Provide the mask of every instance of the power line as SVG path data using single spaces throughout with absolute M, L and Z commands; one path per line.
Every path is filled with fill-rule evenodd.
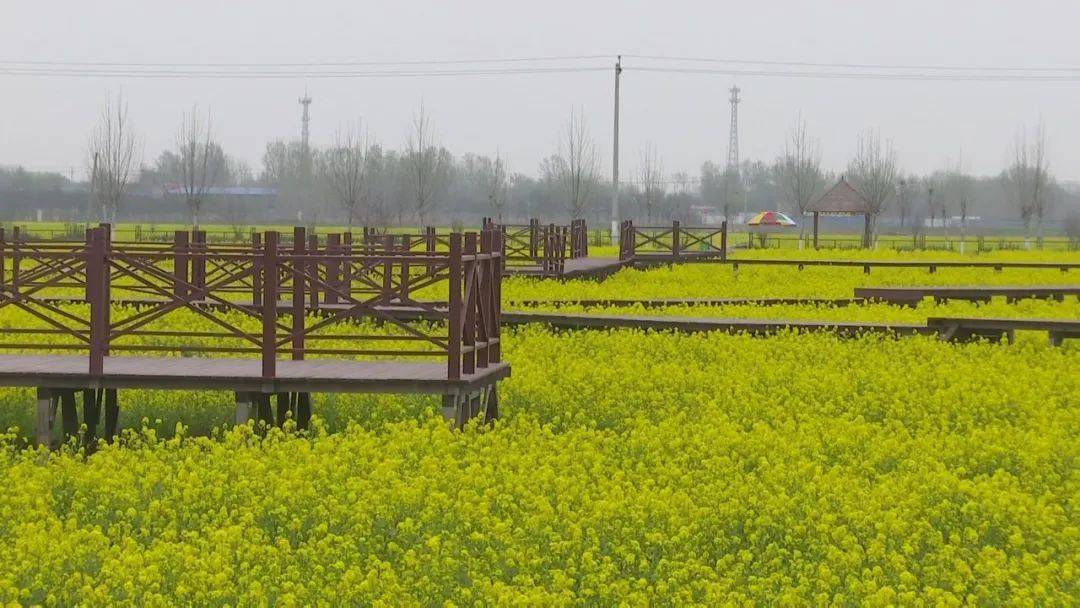
M 608 67 L 574 64 L 579 62 L 609 59 L 607 55 L 530 56 L 529 57 L 379 61 L 230 63 L 179 63 L 13 60 L 0 60 L 0 76 L 168 79 L 327 79 L 352 78 L 407 78 L 557 74 L 607 71 Z M 839 63 L 712 58 L 650 55 L 625 55 L 643 61 L 643 65 L 625 65 L 624 69 L 641 72 L 811 79 L 1007 82 L 1074 82 L 1080 79 L 1080 68 L 1040 66 L 970 66 Z M 703 63 L 718 67 L 704 67 Z
M 428 59 L 385 61 L 302 62 L 277 63 L 273 62 L 240 63 L 230 62 L 219 63 L 129 62 L 69 61 L 23 60 L 0 60 L 0 66 L 66 66 L 89 67 L 128 67 L 151 68 L 230 68 L 281 67 L 363 67 L 425 65 L 452 65 L 566 61 L 610 59 L 612 55 L 568 55 L 564 56 L 546 56 L 468 59 Z
M 992 82 L 1080 82 L 1080 74 L 1070 76 L 1064 75 L 1057 76 L 1047 75 L 1004 75 L 901 73 L 863 72 L 825 72 L 786 70 L 752 70 L 742 69 L 657 67 L 635 67 L 625 66 L 624 70 L 640 72 L 647 72 L 693 74 L 708 74 L 729 76 L 770 77 L 816 79 L 885 80 L 918 81 Z
M 696 63 L 714 63 L 740 65 L 755 65 L 788 66 L 839 69 L 911 70 L 922 70 L 970 72 L 1054 71 L 1080 73 L 1080 67 L 1028 66 L 967 66 L 924 64 L 875 64 L 853 63 L 829 63 L 798 61 L 757 60 L 650 55 L 624 55 L 624 57 L 647 60 L 666 61 L 676 61 Z
M 216 71 L 165 69 L 143 70 L 98 68 L 92 69 L 62 68 L 22 68 L 0 67 L 0 76 L 71 77 L 90 77 L 94 78 L 111 77 L 157 79 L 219 79 L 224 78 L 247 79 L 313 79 L 336 78 L 393 78 L 471 76 L 554 74 L 608 71 L 607 67 L 549 67 L 481 69 L 427 70 L 384 70 L 376 71 L 364 70 L 314 71 L 278 70 Z

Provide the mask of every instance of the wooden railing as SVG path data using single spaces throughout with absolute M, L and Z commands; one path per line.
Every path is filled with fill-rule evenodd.
M 543 276 L 557 276 L 563 274 L 566 259 L 575 259 L 587 257 L 589 235 L 585 220 L 572 220 L 569 225 L 543 224 L 537 219 L 531 219 L 528 224 L 499 224 L 491 218 L 483 218 L 483 225 L 485 230 L 497 230 L 502 233 L 505 246 L 505 262 L 508 267 L 539 267 Z
M 355 245 L 348 236 L 329 235 L 325 247 L 314 245 L 303 227 L 296 228 L 288 245 L 277 232 L 257 233 L 250 244 L 208 244 L 201 233 L 176 232 L 172 243 L 113 242 L 108 225 L 89 229 L 84 242 L 29 241 L 17 236 L 9 240 L 0 229 L 0 306 L 22 309 L 37 327 L 5 327 L 0 349 L 27 351 L 88 351 L 89 374 L 102 375 L 104 357 L 117 352 L 167 351 L 189 353 L 260 355 L 263 378 L 274 379 L 279 356 L 300 360 L 309 355 L 339 357 L 435 357 L 447 360 L 447 378 L 453 380 L 500 360 L 499 330 L 501 277 L 503 272 L 502 232 L 449 233 L 446 251 L 414 251 L 408 242 L 384 240 Z M 396 335 L 349 335 L 322 331 L 356 317 L 370 317 L 395 330 Z M 179 310 L 189 310 L 211 322 L 218 330 L 153 329 L 154 323 Z M 446 323 L 418 326 L 398 318 L 393 309 L 416 309 Z M 444 299 L 414 298 L 419 290 L 446 294 Z M 137 308 L 116 308 L 114 303 L 137 298 L 142 304 Z M 321 348 L 325 340 L 343 340 L 348 347 Z M 314 307 L 325 313 L 321 319 L 307 314 Z M 385 346 L 402 342 L 415 346 Z
M 727 225 L 724 221 L 719 227 L 687 227 L 675 220 L 671 226 L 636 227 L 631 220 L 624 220 L 620 226 L 620 260 L 670 259 L 676 261 L 691 258 L 713 257 L 725 260 L 727 253 Z

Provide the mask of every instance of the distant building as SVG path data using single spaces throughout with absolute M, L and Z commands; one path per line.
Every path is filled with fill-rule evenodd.
M 947 218 L 933 217 L 935 218 L 925 218 L 923 222 L 924 227 L 929 228 L 958 228 L 964 225 L 969 226 L 976 226 L 982 223 L 982 216 L 967 216 L 966 221 L 960 216 L 952 216 Z
M 1071 194 L 1080 195 L 1080 181 L 1060 181 L 1059 184 L 1065 191 Z
M 717 207 L 701 205 L 691 205 L 689 209 L 692 217 L 696 218 L 701 225 L 705 226 L 721 224 L 725 220 L 722 213 Z
M 204 192 L 205 196 L 223 199 L 257 199 L 276 198 L 278 194 L 277 188 L 267 187 L 233 186 L 226 186 L 224 187 L 207 187 Z M 164 193 L 167 196 L 185 197 L 185 191 L 183 187 L 178 185 L 170 184 L 165 186 Z

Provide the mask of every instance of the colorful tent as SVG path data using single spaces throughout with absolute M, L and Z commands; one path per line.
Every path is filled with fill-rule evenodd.
M 765 226 L 788 227 L 793 227 L 797 225 L 790 217 L 783 213 L 775 211 L 764 211 L 757 214 L 746 222 L 748 226 Z

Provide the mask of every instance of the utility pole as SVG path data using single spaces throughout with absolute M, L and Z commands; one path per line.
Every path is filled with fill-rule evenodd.
M 614 112 L 613 157 L 613 182 L 611 221 L 611 236 L 613 244 L 617 244 L 619 239 L 619 224 L 620 220 L 619 211 L 619 123 L 620 95 L 621 55 L 618 55 L 615 67 Z

